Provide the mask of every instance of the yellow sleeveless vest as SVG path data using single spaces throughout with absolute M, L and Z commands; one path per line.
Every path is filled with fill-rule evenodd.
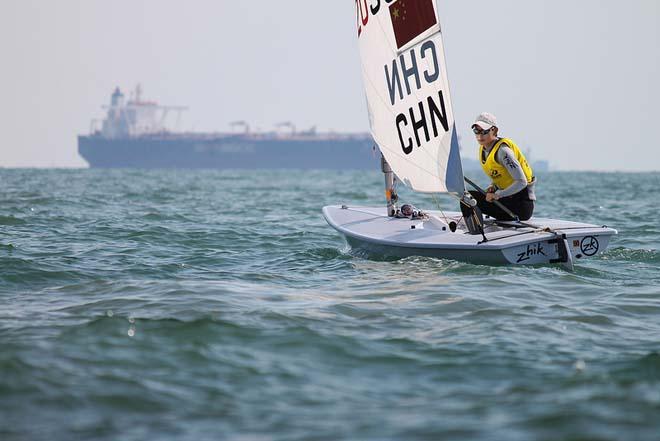
M 515 157 L 521 166 L 527 179 L 528 183 L 532 183 L 533 172 L 525 157 L 522 153 L 520 149 L 511 139 L 503 138 L 497 142 L 484 162 L 483 159 L 484 146 L 480 146 L 479 153 L 479 160 L 485 173 L 490 177 L 494 185 L 501 189 L 506 189 L 515 182 L 507 168 L 497 162 L 496 157 L 499 148 L 504 144 L 510 147 L 513 152 Z

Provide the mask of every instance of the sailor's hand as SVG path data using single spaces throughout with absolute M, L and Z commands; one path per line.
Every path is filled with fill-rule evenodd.
M 499 199 L 499 197 L 494 193 L 487 193 L 486 196 L 486 201 L 490 203 L 491 203 L 494 201 Z

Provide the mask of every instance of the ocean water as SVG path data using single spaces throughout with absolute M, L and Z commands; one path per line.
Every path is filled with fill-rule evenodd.
M 382 177 L 380 172 L 0 170 L 0 440 L 239 440 L 660 440 L 660 269 L 659 174 L 549 173 L 540 176 L 538 215 L 605 224 L 620 230 L 605 254 L 579 263 L 573 274 L 558 267 L 488 267 L 428 258 L 366 259 L 352 254 L 340 236 L 325 223 L 320 211 L 324 204 L 382 204 Z M 403 191 L 403 198 L 423 208 L 436 208 L 434 199 Z M 450 200 L 439 198 L 445 209 L 457 209 Z

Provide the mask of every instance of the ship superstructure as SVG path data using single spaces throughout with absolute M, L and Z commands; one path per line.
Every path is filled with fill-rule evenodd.
M 142 100 L 142 90 L 139 84 L 135 89 L 129 101 L 125 102 L 125 96 L 118 87 L 113 92 L 109 106 L 103 106 L 107 111 L 106 118 L 101 121 L 101 130 L 97 128 L 98 120 L 93 120 L 91 132 L 110 138 L 134 137 L 139 136 L 166 133 L 165 122 L 169 113 L 173 111 L 177 113 L 177 121 L 180 121 L 181 112 L 188 109 L 182 106 L 161 106 L 155 102 Z

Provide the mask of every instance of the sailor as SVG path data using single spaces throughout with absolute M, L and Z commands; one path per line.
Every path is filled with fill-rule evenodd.
M 534 189 L 536 181 L 531 168 L 521 150 L 511 139 L 498 137 L 499 131 L 496 117 L 489 113 L 481 113 L 471 127 L 479 144 L 479 161 L 484 171 L 492 181 L 485 196 L 478 192 L 470 191 L 471 196 L 477 201 L 477 213 L 468 205 L 461 203 L 461 208 L 469 229 L 474 233 L 480 232 L 479 223 L 480 216 L 479 211 L 498 220 L 513 220 L 510 216 L 493 202 L 498 201 L 507 208 L 522 221 L 530 219 L 533 213 L 535 197 Z

